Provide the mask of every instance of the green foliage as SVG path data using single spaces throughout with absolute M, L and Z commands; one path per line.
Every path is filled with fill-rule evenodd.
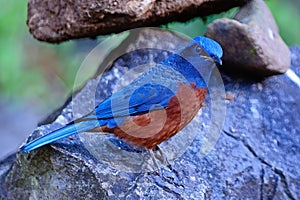
M 188 21 L 184 23 L 178 22 L 173 22 L 163 26 L 161 27 L 178 32 L 184 33 L 186 35 L 192 38 L 199 35 L 203 35 L 205 33 L 206 27 L 207 25 L 216 19 L 224 17 L 231 18 L 233 17 L 236 12 L 237 8 L 234 8 L 222 13 L 209 16 L 202 18 L 198 17 Z
M 277 0 L 268 0 L 266 2 L 272 12 L 273 15 L 276 21 L 280 31 L 280 34 L 285 42 L 289 45 L 294 45 L 296 44 L 300 45 L 300 21 L 299 23 L 300 16 L 300 5 L 299 1 L 295 1 L 291 0 L 287 1 Z
M 0 15 L 0 42 L 1 46 L 0 55 L 0 86 L 1 92 L 8 93 L 12 91 L 17 91 L 18 88 L 16 83 L 20 78 L 22 74 L 20 69 L 22 68 L 22 60 L 23 56 L 20 45 L 21 39 L 22 36 L 26 27 L 22 19 L 26 19 L 25 18 L 26 13 L 23 6 L 26 6 L 26 2 L 18 3 L 8 2 L 1 0 Z M 18 14 L 17 16 L 15 13 L 16 11 Z
M 0 96 L 11 101 L 29 101 L 54 108 L 60 105 L 64 100 L 66 96 L 71 90 L 73 85 L 73 81 L 76 74 L 77 69 L 80 65 L 81 58 L 73 51 L 75 47 L 74 42 L 69 42 L 59 45 L 52 45 L 36 41 L 29 33 L 26 23 L 26 17 L 27 1 L 8 1 L 0 0 L 1 5 L 0 10 L 0 43 L 1 47 L 0 52 Z

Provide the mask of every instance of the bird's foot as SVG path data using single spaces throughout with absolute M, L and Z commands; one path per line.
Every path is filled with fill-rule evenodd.
M 159 173 L 157 174 L 162 174 L 162 169 L 165 165 L 169 170 L 171 173 L 173 170 L 172 166 L 168 160 L 166 156 L 162 150 L 162 149 L 157 146 L 154 150 L 149 150 L 149 153 L 154 165 L 154 171 L 156 171 Z M 159 154 L 159 155 L 156 153 L 157 151 Z

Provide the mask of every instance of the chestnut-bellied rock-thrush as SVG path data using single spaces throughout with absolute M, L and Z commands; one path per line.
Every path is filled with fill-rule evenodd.
M 33 140 L 24 145 L 20 149 L 21 152 L 27 152 L 66 137 L 83 132 L 92 132 L 97 131 L 111 133 L 124 140 L 130 144 L 151 149 L 174 135 L 187 125 L 195 116 L 201 107 L 207 92 L 207 86 L 199 71 L 201 67 L 201 59 L 209 60 L 212 66 L 216 63 L 222 65 L 221 58 L 223 54 L 221 46 L 213 40 L 203 36 L 197 36 L 180 51 L 172 54 L 163 61 L 155 65 L 141 75 L 130 84 L 124 87 L 96 106 L 94 110 L 86 115 L 69 123 L 65 126 L 48 134 L 44 135 Z

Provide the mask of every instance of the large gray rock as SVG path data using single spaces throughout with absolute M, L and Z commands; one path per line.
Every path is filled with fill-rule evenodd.
M 245 70 L 259 76 L 265 76 L 285 73 L 289 66 L 291 61 L 289 49 L 280 36 L 276 23 L 269 9 L 263 0 L 254 0 L 241 7 L 233 19 L 224 18 L 215 20 L 212 24 L 209 25 L 207 30 L 206 35 L 218 41 L 224 49 L 224 55 L 223 59 L 225 67 L 226 67 L 232 70 Z
M 299 137 L 300 109 L 299 105 L 300 97 L 300 88 L 285 75 L 274 76 L 264 80 L 252 80 L 243 76 L 238 77 L 222 74 L 226 90 L 228 91 L 226 119 L 221 136 L 211 152 L 204 156 L 200 154 L 203 144 L 203 135 L 206 131 L 205 127 L 210 117 L 210 103 L 203 109 L 201 122 L 197 122 L 197 126 L 192 127 L 192 131 L 196 133 L 196 137 L 185 153 L 172 163 L 172 169 L 165 167 L 161 169 L 160 174 L 155 172 L 139 173 L 126 172 L 125 167 L 122 163 L 110 163 L 106 155 L 113 159 L 120 156 L 120 151 L 116 150 L 115 145 L 132 155 L 131 160 L 135 159 L 132 151 L 137 151 L 127 146 L 112 136 L 102 136 L 103 142 L 95 145 L 105 149 L 100 156 L 92 153 L 92 148 L 83 144 L 86 142 L 78 139 L 89 139 L 83 135 L 65 139 L 39 149 L 28 154 L 18 154 L 14 163 L 10 160 L 0 163 L 0 174 L 1 196 L 5 199 L 131 199 L 293 199 L 299 199 L 300 181 L 300 171 L 298 165 L 300 158 L 300 142 Z M 103 75 L 100 82 L 92 80 L 70 101 L 56 115 L 57 119 L 50 124 L 39 127 L 33 136 L 55 129 L 74 117 L 71 109 L 78 99 L 86 101 L 80 101 L 83 107 L 90 107 L 87 95 L 98 84 L 99 89 L 96 96 L 99 101 L 110 93 L 123 73 L 131 66 L 151 60 L 159 61 L 164 58 L 166 54 L 149 51 L 133 52 L 133 57 L 127 56 L 117 59 L 110 71 Z M 292 54 L 293 63 L 292 69 L 297 72 L 296 66 L 300 66 L 299 59 L 299 54 Z M 183 141 L 179 142 L 171 139 L 170 143 L 180 146 Z M 147 156 L 147 152 L 139 151 L 142 156 Z M 91 138 L 97 139 L 97 135 L 90 134 Z M 299 47 L 292 50 L 298 51 Z

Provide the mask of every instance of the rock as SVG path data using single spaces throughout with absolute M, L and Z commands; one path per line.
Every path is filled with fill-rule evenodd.
M 13 164 L 16 158 L 16 154 L 13 154 L 0 161 L 0 198 L 2 199 L 6 194 L 5 195 L 5 191 L 3 187 L 3 186 L 2 182 L 3 183 L 8 172 L 10 171 L 11 167 Z
M 252 0 L 241 8 L 233 19 L 228 19 L 226 18 L 218 19 L 208 26 L 206 35 L 214 39 L 220 43 L 224 50 L 223 62 L 225 67 L 232 70 L 245 70 L 259 76 L 265 76 L 285 73 L 291 63 L 290 52 L 287 46 L 281 38 L 278 31 L 278 28 L 272 15 L 266 4 L 265 4 L 263 0 Z
M 290 69 L 293 69 L 298 76 L 300 76 L 300 56 L 297 55 L 300 55 L 300 47 L 298 46 L 292 46 L 291 48 L 290 46 L 290 51 L 294 53 L 291 54 L 291 64 L 292 68 Z
M 173 21 L 185 21 L 197 16 L 206 16 L 213 13 L 218 13 L 243 4 L 250 0 L 235 0 L 231 1 L 221 0 L 187 0 L 174 1 L 158 0 L 95 0 L 82 1 L 80 0 L 71 1 L 33 0 L 28 0 L 28 11 L 27 24 L 32 35 L 39 40 L 49 42 L 56 43 L 76 38 L 91 37 L 108 34 L 139 27 L 155 26 Z
M 210 125 L 211 102 L 207 102 L 201 113 L 201 122 L 197 121 L 195 126 L 188 130 L 195 132 L 195 139 L 181 156 L 172 163 L 172 168 L 164 167 L 160 170 L 160 174 L 153 172 L 139 173 L 129 172 L 128 168 L 136 164 L 135 156 L 139 155 L 147 161 L 149 158 L 146 151 L 138 151 L 127 146 L 113 136 L 92 134 L 63 139 L 55 143 L 36 150 L 28 154 L 18 154 L 10 169 L 0 180 L 1 189 L 0 198 L 11 199 L 67 199 L 160 199 L 299 199 L 300 181 L 300 171 L 298 165 L 300 158 L 300 142 L 299 137 L 300 109 L 298 105 L 300 98 L 300 88 L 285 75 L 270 77 L 262 81 L 248 79 L 242 76 L 236 77 L 228 74 L 222 73 L 227 95 L 233 97 L 226 100 L 227 107 L 226 118 L 222 132 L 212 151 L 205 155 L 201 154 L 204 143 L 203 136 L 207 134 L 206 127 Z M 132 65 L 153 60 L 157 62 L 165 57 L 165 53 L 157 53 L 157 51 L 136 51 L 118 59 L 110 70 L 103 74 L 99 82 L 95 79 L 90 80 L 83 89 L 74 95 L 72 101 L 68 101 L 65 107 L 61 109 L 57 119 L 50 124 L 40 126 L 31 137 L 56 129 L 83 111 L 76 109 L 78 113 L 71 112 L 79 102 L 82 108 L 88 109 L 93 105 L 89 100 L 88 92 L 95 91 L 91 88 L 100 87 L 94 97 L 99 101 L 109 95 L 115 86 Z M 98 143 L 93 148 L 104 149 L 97 155 L 92 152 L 92 148 L 85 144 L 89 136 Z M 181 146 L 184 140 L 188 140 L 189 132 L 179 141 L 171 139 L 167 143 L 177 146 Z M 300 54 L 292 54 L 293 64 L 300 67 L 299 58 Z M 123 162 L 109 162 L 109 160 L 117 161 L 118 156 Z M 167 34 L 166 41 L 170 40 L 171 35 Z M 121 151 L 114 146 L 120 145 Z M 4 162 L 0 162 L 0 170 L 2 167 Z M 298 69 L 292 66 L 292 70 Z M 126 157 L 125 152 L 130 156 Z

